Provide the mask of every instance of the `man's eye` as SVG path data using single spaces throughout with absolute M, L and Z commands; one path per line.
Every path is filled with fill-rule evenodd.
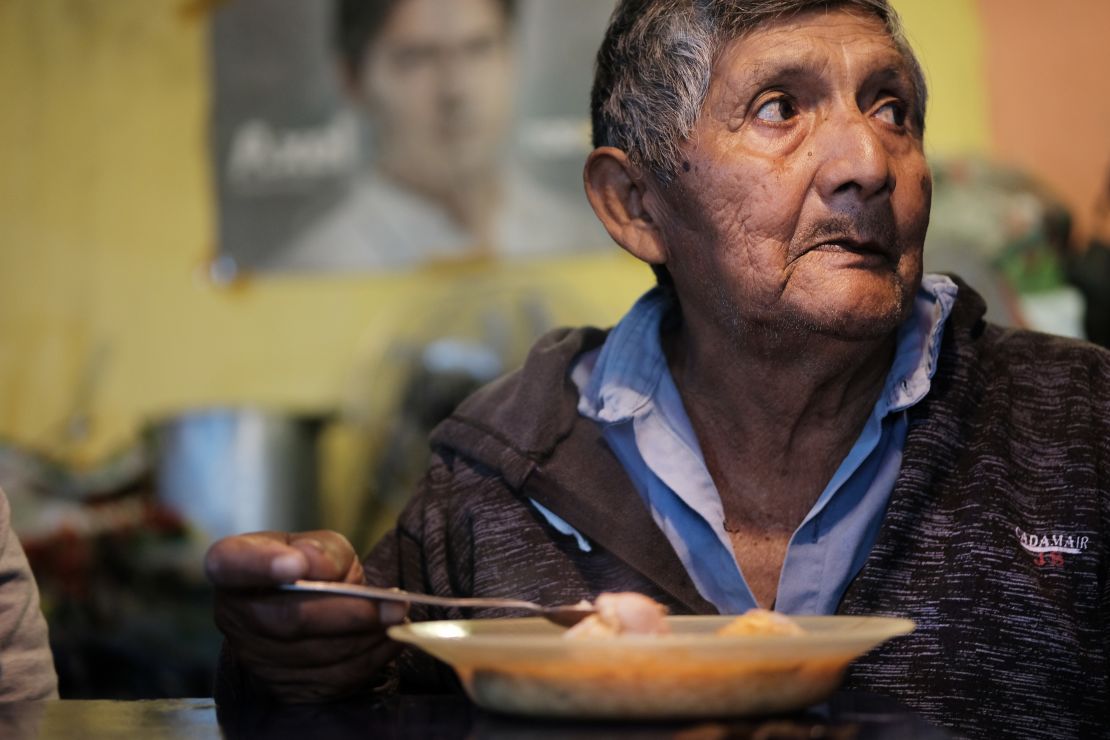
M 797 113 L 796 109 L 789 99 L 780 97 L 768 101 L 760 106 L 756 112 L 755 117 L 760 120 L 771 122 L 782 122 L 794 117 Z
M 394 50 L 391 57 L 395 72 L 401 74 L 414 71 L 419 68 L 428 66 L 435 61 L 437 54 L 437 49 L 430 45 L 409 45 Z
M 475 58 L 488 56 L 498 49 L 498 38 L 494 36 L 490 35 L 468 40 L 463 47 L 466 56 L 470 58 Z
M 906 114 L 906 110 L 904 105 L 898 101 L 889 101 L 881 106 L 876 112 L 876 116 L 881 120 L 892 125 L 900 127 L 905 124 Z

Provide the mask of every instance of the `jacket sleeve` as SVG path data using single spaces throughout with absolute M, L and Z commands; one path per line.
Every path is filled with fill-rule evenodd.
M 451 532 L 453 528 L 444 513 L 443 498 L 480 483 L 476 480 L 461 479 L 438 459 L 433 464 L 393 528 L 377 543 L 363 562 L 367 582 L 376 585 L 447 596 L 470 596 L 468 558 L 453 550 L 450 541 L 466 543 L 470 538 L 465 533 Z M 459 691 L 461 687 L 454 673 L 449 667 L 414 648 L 405 648 L 390 667 L 391 675 L 379 678 L 381 686 L 407 693 L 438 693 Z M 409 621 L 464 618 L 464 613 L 412 604 L 409 611 Z
M 37 587 L 21 544 L 11 527 L 10 506 L 5 494 L 0 489 L 0 701 L 7 702 L 57 698 L 57 679 L 48 638 L 47 624 L 41 611 Z

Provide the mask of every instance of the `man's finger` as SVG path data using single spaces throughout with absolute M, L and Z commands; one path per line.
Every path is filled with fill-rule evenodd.
M 310 570 L 308 559 L 302 550 L 288 545 L 288 534 L 273 532 L 259 532 L 228 537 L 218 541 L 210 547 L 205 557 L 205 570 L 210 581 L 219 588 L 241 588 L 264 587 L 305 577 Z
M 406 612 L 405 605 L 393 602 L 379 602 L 349 597 L 312 594 L 298 594 L 276 591 L 272 594 L 257 594 L 249 598 L 224 599 L 217 607 L 216 620 L 221 629 L 241 634 L 247 639 L 256 634 L 278 639 L 289 640 L 315 637 L 364 634 L 370 630 L 383 630 L 388 626 L 402 622 Z
M 359 583 L 363 582 L 362 568 L 354 548 L 345 537 L 337 532 L 325 530 L 289 534 L 289 544 L 303 554 L 307 563 L 307 570 L 305 575 L 299 577 L 317 580 L 332 580 Z
M 350 542 L 339 533 L 325 530 L 306 532 L 257 532 L 227 537 L 212 545 L 205 557 L 205 569 L 210 581 L 219 588 L 253 588 L 270 586 L 303 578 L 321 580 L 338 580 L 355 583 L 363 583 L 362 567 Z

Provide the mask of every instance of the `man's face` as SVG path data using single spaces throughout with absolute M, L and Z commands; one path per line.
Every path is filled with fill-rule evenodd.
M 486 172 L 494 165 L 508 120 L 510 105 L 510 57 L 507 22 L 499 3 L 494 0 L 406 0 L 397 7 L 376 39 L 369 45 L 360 69 L 355 93 L 373 117 L 380 156 L 388 169 L 402 173 L 417 186 L 434 192 L 444 189 L 448 183 Z
M 906 317 L 921 276 L 921 254 L 929 213 L 931 179 L 922 149 L 922 133 L 912 122 L 916 96 L 908 65 L 878 20 L 842 11 L 810 13 L 762 27 L 727 46 L 715 67 L 708 95 L 694 132 L 683 146 L 684 161 L 673 186 L 664 190 L 661 226 L 668 251 L 667 265 L 674 278 L 687 320 L 706 322 L 735 336 L 737 331 L 806 331 L 853 339 L 884 337 Z

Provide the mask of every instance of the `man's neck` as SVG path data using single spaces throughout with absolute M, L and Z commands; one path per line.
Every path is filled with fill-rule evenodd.
M 785 505 L 789 496 L 803 516 L 853 445 L 881 393 L 894 355 L 894 333 L 882 339 L 853 341 L 801 332 L 775 334 L 756 332 L 736 337 L 699 335 L 688 328 L 663 338 L 669 366 L 727 511 L 730 498 L 750 504 Z
M 733 418 L 781 429 L 822 423 L 823 419 L 841 419 L 856 406 L 871 408 L 884 382 L 892 361 L 895 341 L 894 333 L 878 339 L 847 340 L 804 331 L 769 333 L 754 331 L 740 336 L 698 335 L 687 326 L 681 331 L 664 333 L 663 344 L 671 371 L 684 396 L 712 398 L 714 408 Z

